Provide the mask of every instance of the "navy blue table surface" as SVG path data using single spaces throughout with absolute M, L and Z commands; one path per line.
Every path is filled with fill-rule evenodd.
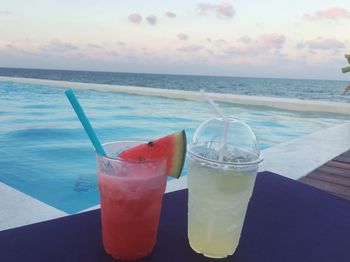
M 140 261 L 225 261 L 248 262 L 252 261 L 267 262 L 350 262 L 350 202 L 336 197 L 314 188 L 269 172 L 263 172 L 258 175 L 253 195 L 249 205 L 239 247 L 234 255 L 221 260 L 215 260 L 203 257 L 191 250 L 187 238 L 187 190 L 183 190 L 166 194 L 164 200 L 159 228 L 157 244 L 151 255 Z M 93 261 L 115 261 L 104 252 L 101 239 L 100 209 L 92 211 L 39 223 L 0 232 L 0 262 L 14 261 L 19 262 L 80 261 L 88 262 Z

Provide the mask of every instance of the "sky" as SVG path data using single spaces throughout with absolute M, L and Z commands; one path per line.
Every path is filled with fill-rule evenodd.
M 230 76 L 323 79 L 334 79 L 345 80 L 350 79 L 350 74 L 342 74 L 341 68 L 349 64 L 343 56 L 350 51 L 350 0 L 271 0 L 267 1 L 253 0 L 220 1 L 162 0 L 59 0 L 0 0 L 0 67 L 35 68 L 124 72 Z

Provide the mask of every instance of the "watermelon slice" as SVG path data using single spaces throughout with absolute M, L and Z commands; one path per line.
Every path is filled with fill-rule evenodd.
M 126 160 L 136 160 L 140 161 L 147 160 L 153 160 L 158 159 L 164 157 L 167 159 L 167 169 L 166 174 L 175 178 L 179 178 L 184 164 L 186 153 L 186 134 L 184 130 L 168 135 L 153 141 L 135 146 L 124 151 L 117 156 Z

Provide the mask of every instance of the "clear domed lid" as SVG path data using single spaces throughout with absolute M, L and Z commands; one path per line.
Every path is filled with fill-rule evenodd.
M 249 126 L 244 122 L 238 119 L 232 117 L 222 118 L 218 117 L 207 120 L 198 127 L 195 132 L 191 143 L 189 146 L 189 153 L 205 160 L 213 161 L 224 164 L 235 165 L 256 165 L 262 161 L 258 144 L 255 134 Z

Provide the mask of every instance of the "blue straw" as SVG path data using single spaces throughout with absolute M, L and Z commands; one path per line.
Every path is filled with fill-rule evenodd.
M 103 156 L 107 156 L 103 148 L 90 123 L 85 114 L 74 93 L 72 89 L 69 89 L 65 91 L 65 93 L 67 97 L 78 117 L 85 130 L 91 141 L 97 153 Z

